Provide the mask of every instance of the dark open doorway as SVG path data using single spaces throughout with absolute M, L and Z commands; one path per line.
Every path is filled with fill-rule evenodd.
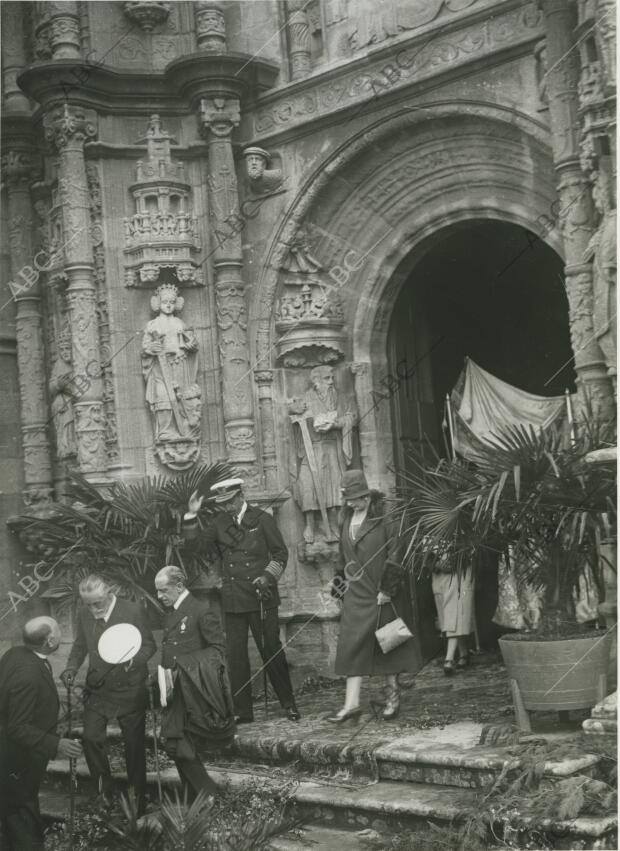
M 394 429 L 394 452 L 397 472 L 407 470 L 412 447 L 432 455 L 429 442 L 440 456 L 447 452 L 441 428 L 446 394 L 454 387 L 467 355 L 489 372 L 523 390 L 545 396 L 559 395 L 567 388 L 573 393 L 575 380 L 562 261 L 554 251 L 525 228 L 494 220 L 473 220 L 445 228 L 425 241 L 416 251 L 418 259 L 408 275 L 394 307 L 388 340 L 388 355 L 391 374 L 396 374 L 396 365 L 404 359 L 410 369 L 415 363 L 415 374 L 400 383 L 391 400 Z M 438 651 L 433 621 L 436 616 L 429 583 L 421 582 L 416 590 L 422 653 L 427 659 Z M 479 630 L 492 615 L 493 596 L 492 592 L 479 619 Z

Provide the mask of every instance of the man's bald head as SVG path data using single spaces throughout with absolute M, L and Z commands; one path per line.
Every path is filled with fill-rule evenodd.
M 56 620 L 50 617 L 44 616 L 40 616 L 30 620 L 23 626 L 22 636 L 24 645 L 30 649 L 47 655 L 55 651 L 58 647 L 60 643 L 61 633 L 60 628 Z

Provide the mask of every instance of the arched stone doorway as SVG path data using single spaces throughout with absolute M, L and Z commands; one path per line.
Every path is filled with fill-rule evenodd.
M 521 389 L 544 396 L 561 395 L 565 389 L 575 392 L 575 377 L 570 340 L 567 297 L 564 289 L 561 257 L 526 228 L 495 219 L 470 219 L 442 228 L 423 240 L 401 263 L 394 276 L 402 283 L 395 301 L 387 335 L 388 373 L 398 379 L 390 396 L 395 478 L 397 485 L 421 454 L 434 464 L 435 456 L 448 453 L 447 436 L 442 426 L 445 396 L 454 386 L 467 356 L 496 376 Z M 415 582 L 416 620 L 423 656 L 428 659 L 439 650 L 432 591 L 428 579 Z M 491 642 L 495 631 L 491 621 L 497 601 L 497 566 L 492 559 L 481 568 L 485 580 L 477 584 L 478 627 L 483 644 Z

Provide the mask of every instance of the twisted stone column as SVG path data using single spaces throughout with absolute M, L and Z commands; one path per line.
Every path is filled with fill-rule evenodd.
M 580 168 L 579 155 L 579 103 L 578 99 L 579 55 L 572 35 L 576 23 L 574 7 L 564 0 L 541 0 L 546 29 L 547 53 L 547 88 L 553 153 L 559 200 L 557 213 L 551 210 L 551 219 L 559 218 L 565 249 L 565 274 L 568 299 L 571 337 L 579 388 L 589 399 L 594 409 L 605 419 L 613 419 L 614 407 L 612 387 L 606 372 L 605 362 L 594 333 L 592 271 L 584 256 L 594 229 L 595 215 L 588 182 Z
M 201 98 L 200 107 L 201 120 L 208 146 L 208 185 L 209 189 L 211 252 L 214 262 L 217 319 L 222 377 L 223 408 L 226 444 L 230 461 L 235 464 L 253 465 L 256 459 L 255 428 L 253 417 L 251 373 L 247 329 L 247 312 L 242 274 L 241 232 L 243 224 L 239 209 L 238 193 L 231 138 L 233 127 L 238 125 L 240 116 L 238 99 L 229 96 Z
M 44 120 L 46 135 L 59 153 L 58 182 L 59 196 L 62 207 L 64 261 L 64 271 L 68 282 L 66 292 L 71 328 L 75 393 L 74 410 L 78 460 L 80 470 L 91 477 L 103 476 L 107 468 L 105 436 L 105 423 L 97 325 L 95 279 L 90 227 L 90 211 L 87 179 L 84 156 L 84 141 L 96 134 L 95 116 L 65 104 L 64 108 L 47 114 Z
M 43 341 L 39 278 L 41 265 L 45 265 L 46 257 L 34 257 L 31 234 L 32 214 L 29 186 L 32 179 L 32 163 L 30 151 L 25 148 L 9 148 L 3 156 L 2 169 L 8 200 L 8 234 L 12 279 L 9 285 L 16 302 L 16 325 L 18 378 L 20 391 L 22 444 L 23 448 L 25 489 L 23 497 L 27 506 L 35 507 L 51 500 L 53 486 L 46 395 L 45 356 Z

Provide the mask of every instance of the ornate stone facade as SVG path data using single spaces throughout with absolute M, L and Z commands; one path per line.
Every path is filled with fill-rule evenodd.
M 499 221 L 544 243 L 563 259 L 578 391 L 610 417 L 615 379 L 615 324 L 610 310 L 615 284 L 613 225 L 615 213 L 615 40 L 611 0 L 382 0 L 326 0 L 223 3 L 199 0 L 193 3 L 5 3 L 2 10 L 4 34 L 4 215 L 9 255 L 3 279 L 15 285 L 7 295 L 6 336 L 14 351 L 9 367 L 19 379 L 21 432 L 13 438 L 25 458 L 16 498 L 33 504 L 50 496 L 74 466 L 96 482 L 177 472 L 226 457 L 246 479 L 250 499 L 273 505 L 292 556 L 281 583 L 285 612 L 315 614 L 317 654 L 330 655 L 321 623 L 334 617 L 323 592 L 339 558 L 333 541 L 337 466 L 323 501 L 328 523 L 300 490 L 302 423 L 314 368 L 332 368 L 342 409 L 333 422 L 349 414 L 353 448 L 347 464 L 363 467 L 371 486 L 393 494 L 398 377 L 391 368 L 393 308 L 425 246 L 472 221 Z M 187 345 L 169 351 L 162 368 L 160 353 L 144 343 L 145 329 L 154 330 L 149 296 L 160 286 L 176 287 L 185 302 L 177 330 Z M 301 478 L 307 492 L 312 471 L 307 465 Z

